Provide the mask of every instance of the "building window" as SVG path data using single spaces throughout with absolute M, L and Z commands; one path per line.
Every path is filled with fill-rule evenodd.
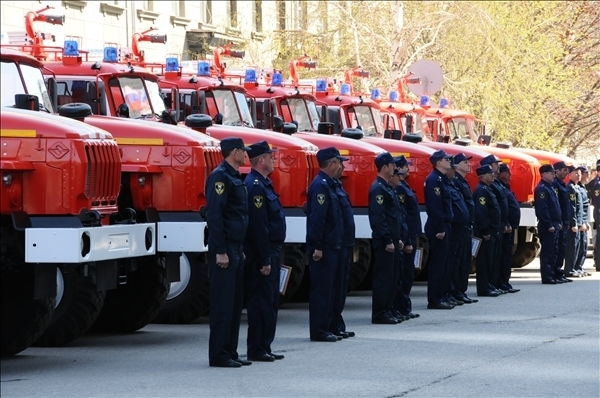
M 173 15 L 178 16 L 185 17 L 185 1 L 171 1 Z
M 260 0 L 255 0 L 253 3 L 253 17 L 254 15 L 253 24 L 253 31 L 258 32 L 262 32 L 262 1 Z
M 237 6 L 237 1 L 227 1 L 227 9 L 229 17 L 229 26 L 233 28 L 237 28 L 238 27 Z
M 286 1 L 284 0 L 278 0 L 277 3 L 278 28 L 278 30 L 282 31 L 286 30 Z
M 308 15 L 307 17 L 308 9 L 308 2 L 304 0 L 302 0 L 297 5 L 299 9 L 299 16 L 298 20 L 300 24 L 300 28 L 303 30 L 307 30 L 308 26 Z
M 203 23 L 204 22 L 208 24 L 212 24 L 212 2 L 211 0 L 207 0 L 203 2 L 203 7 L 201 4 L 201 8 L 203 15 L 202 14 L 203 19 Z
M 145 10 L 150 11 L 154 11 L 154 1 L 142 1 L 142 9 Z

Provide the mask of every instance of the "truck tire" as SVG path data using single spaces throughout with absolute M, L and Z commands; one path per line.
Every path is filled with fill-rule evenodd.
M 512 268 L 521 268 L 531 263 L 538 255 L 541 247 L 537 230 L 533 227 L 519 227 L 518 232 L 517 243 L 515 247 L 515 252 L 513 258 Z M 533 233 L 532 242 L 526 242 L 526 229 Z
M 180 259 L 180 281 L 171 283 L 169 289 L 164 306 L 152 323 L 173 324 L 186 324 L 192 322 L 201 316 L 207 314 L 209 309 L 209 290 L 208 267 L 207 259 L 205 253 L 183 253 Z
M 127 283 L 118 285 L 116 289 L 108 291 L 105 298 L 104 306 L 92 328 L 93 331 L 115 333 L 130 333 L 139 330 L 155 319 L 165 302 L 169 285 L 166 281 L 166 271 L 164 267 L 158 260 L 156 256 L 148 256 L 137 259 L 138 263 L 137 269 L 127 274 Z
M 282 250 L 281 259 L 281 264 L 286 265 L 292 268 L 286 290 L 284 295 L 280 295 L 280 305 L 291 299 L 297 292 L 302 282 L 305 273 L 306 265 L 305 267 L 304 253 L 298 245 L 289 244 L 285 244 Z
M 98 316 L 102 308 L 106 292 L 98 292 L 95 284 L 90 277 L 84 277 L 81 269 L 64 272 L 58 266 L 57 271 L 57 288 L 56 307 L 49 326 L 35 343 L 34 345 L 40 347 L 58 347 L 72 342 L 84 334 L 92 325 Z
M 349 273 L 348 292 L 355 290 L 365 278 L 369 270 L 371 262 L 371 246 L 369 240 L 357 239 L 354 246 L 352 264 L 351 262 Z
M 55 309 L 55 298 L 46 298 L 38 300 L 33 300 L 33 288 L 34 278 L 32 273 L 22 271 L 15 274 L 7 275 L 2 275 L 1 320 L 1 344 L 0 353 L 2 357 L 15 355 L 31 346 L 39 337 L 49 325 Z

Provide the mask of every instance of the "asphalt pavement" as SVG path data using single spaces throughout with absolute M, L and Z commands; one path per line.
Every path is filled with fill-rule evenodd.
M 538 262 L 513 272 L 512 283 L 520 292 L 496 297 L 481 297 L 479 302 L 449 310 L 426 310 L 426 283 L 418 282 L 412 290 L 413 308 L 421 317 L 395 325 L 370 325 L 371 292 L 354 292 L 349 296 L 344 314 L 349 330 L 356 331 L 356 337 L 333 343 L 308 341 L 308 303 L 288 303 L 280 311 L 274 351 L 285 355 L 285 359 L 271 363 L 257 363 L 237 369 L 212 368 L 208 366 L 208 318 L 203 318 L 190 325 L 149 325 L 137 333 L 125 335 L 87 335 L 65 348 L 29 348 L 19 355 L 1 361 L 0 392 L 1 397 L 218 397 L 222 396 L 273 397 L 600 397 L 600 272 L 593 272 L 592 261 L 587 259 L 586 266 L 594 275 L 561 285 L 544 285 L 540 283 Z M 240 334 L 239 354 L 245 356 L 246 318 L 244 314 Z M 474 298 L 474 279 L 468 293 Z

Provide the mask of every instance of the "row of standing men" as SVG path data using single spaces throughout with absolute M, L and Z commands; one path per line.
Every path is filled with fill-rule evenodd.
M 287 230 L 283 208 L 268 176 L 274 169 L 273 149 L 264 141 L 246 147 L 240 138 L 231 137 L 220 141 L 224 161 L 208 177 L 206 218 L 209 230 L 210 314 L 209 365 L 234 368 L 249 365 L 252 361 L 271 362 L 284 358 L 270 349 L 275 336 L 279 291 L 280 255 Z M 510 168 L 493 155 L 484 158 L 476 172 L 481 182 L 472 194 L 465 177 L 470 171 L 470 159 L 463 154 L 452 156 L 438 150 L 430 158 L 434 169 L 425 182 L 427 221 L 424 232 L 430 244 L 428 296 L 428 309 L 445 309 L 479 301 L 466 295 L 471 261 L 472 235 L 481 241 L 477 261 L 477 293 L 481 296 L 496 296 L 509 292 L 518 292 L 509 283 L 515 229 L 519 226 L 520 210 L 510 188 Z M 335 147 L 321 149 L 317 154 L 320 170 L 308 189 L 306 250 L 309 259 L 310 285 L 309 305 L 311 341 L 334 342 L 356 335 L 346 329 L 342 313 L 345 302 L 355 234 L 354 216 L 352 206 L 340 180 L 346 160 Z M 379 174 L 369 190 L 369 219 L 372 231 L 374 253 L 372 319 L 373 324 L 395 324 L 420 316 L 412 312 L 410 296 L 414 274 L 414 256 L 422 230 L 419 208 L 415 193 L 407 183 L 410 163 L 404 156 L 395 158 L 384 152 L 374 160 Z M 248 315 L 247 360 L 241 359 L 237 351 L 244 292 Z M 250 159 L 252 170 L 243 181 L 238 170 L 245 162 L 246 153 Z

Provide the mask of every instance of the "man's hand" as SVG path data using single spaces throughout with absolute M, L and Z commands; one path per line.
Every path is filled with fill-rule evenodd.
M 571 228 L 572 232 L 575 232 L 573 233 L 577 232 L 578 228 L 575 226 Z
M 391 243 L 386 245 L 385 250 L 388 252 L 394 252 L 395 248 L 393 243 Z
M 398 249 L 401 250 L 404 248 L 404 244 L 402 240 L 399 240 L 398 243 Z
M 492 235 L 483 235 L 483 239 L 487 241 L 490 240 L 491 236 Z
M 443 233 L 438 233 L 435 235 L 437 239 L 441 239 L 440 240 L 444 239 L 445 235 L 445 232 L 441 232 Z
M 552 227 L 547 230 L 551 233 L 553 233 L 557 230 L 553 227 Z
M 228 256 L 225 252 L 224 254 L 217 254 L 216 257 L 216 262 L 219 267 L 225 269 L 228 267 L 229 261 Z
M 319 261 L 323 256 L 323 254 L 321 250 L 314 250 L 312 257 L 314 261 Z
M 409 254 L 412 253 L 413 249 L 413 246 L 411 245 L 406 245 L 404 248 L 405 253 Z
M 513 230 L 511 226 L 506 226 L 505 229 L 504 233 L 511 233 Z
M 271 270 L 271 266 L 269 265 L 265 265 L 261 268 L 260 272 L 263 276 L 267 276 L 269 275 Z

